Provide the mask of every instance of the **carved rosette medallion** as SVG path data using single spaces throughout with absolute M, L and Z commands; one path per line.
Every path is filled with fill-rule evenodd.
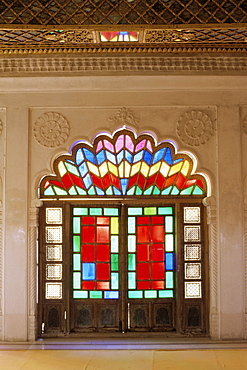
M 65 142 L 68 138 L 69 134 L 69 124 L 65 118 L 61 114 L 53 112 L 49 112 L 41 115 L 37 120 L 34 125 L 34 137 L 38 143 L 45 147 L 52 148 L 59 146 Z
M 177 133 L 180 138 L 183 142 L 192 146 L 199 146 L 205 144 L 209 140 L 213 133 L 213 128 L 214 130 L 213 124 L 210 118 L 204 113 L 200 111 L 191 111 L 182 115 L 179 119 L 177 125 Z
M 110 121 L 111 122 L 117 125 L 128 125 L 132 126 L 136 124 L 138 124 L 139 120 L 135 117 L 131 110 L 125 107 L 119 109 L 117 113 L 114 117 L 109 119 Z

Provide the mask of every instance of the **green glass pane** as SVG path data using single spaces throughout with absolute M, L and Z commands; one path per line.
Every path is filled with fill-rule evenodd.
M 173 298 L 173 290 L 160 290 L 159 293 L 159 298 Z
M 118 253 L 118 247 L 119 243 L 118 240 L 118 236 L 114 236 L 116 235 L 112 236 L 111 237 L 111 252 L 114 253 Z
M 128 298 L 131 298 L 129 299 L 134 298 L 132 299 L 139 298 L 143 298 L 143 291 L 129 291 L 128 294 Z
M 193 195 L 202 195 L 203 193 L 202 189 L 200 187 L 196 186 L 193 192 Z
M 171 207 L 158 207 L 158 214 L 161 215 L 169 215 L 173 214 L 173 208 Z
M 73 174 L 79 177 L 80 177 L 80 174 L 75 166 L 67 162 L 64 162 L 65 165 L 68 171 Z
M 73 298 L 83 299 L 88 298 L 88 291 L 74 291 L 73 294 Z
M 48 196 L 49 195 L 55 195 L 55 194 L 51 186 L 50 186 L 44 191 L 44 195 Z
M 77 192 L 74 186 L 71 186 L 71 187 L 68 192 L 69 192 L 70 195 L 77 195 Z
M 102 208 L 90 208 L 90 215 L 102 215 Z
M 111 217 L 111 226 L 110 231 L 111 229 L 111 234 L 118 234 L 119 232 L 119 221 L 118 217 Z
M 193 187 L 192 185 L 191 187 L 190 187 L 186 189 L 182 190 L 180 194 L 183 195 L 190 195 L 192 193 Z
M 136 227 L 135 223 L 136 219 L 135 217 L 128 217 L 128 233 L 130 234 L 134 234 L 136 231 Z
M 177 195 L 181 192 L 179 190 L 175 185 L 172 190 L 171 195 Z
M 90 298 L 101 299 L 102 297 L 102 291 L 90 291 L 89 294 L 90 294 Z
M 145 207 L 144 210 L 144 215 L 156 215 L 157 213 L 157 208 L 155 207 Z
M 88 195 L 95 195 L 96 193 L 94 187 L 92 186 L 88 191 Z
M 144 191 L 144 195 L 151 195 L 153 190 L 153 186 L 149 187 L 148 189 Z
M 135 271 L 136 269 L 136 255 L 134 254 L 128 254 L 128 270 L 131 271 Z
M 113 195 L 113 191 L 111 186 L 106 190 L 106 194 L 109 195 Z
M 54 186 L 54 190 L 57 195 L 67 195 L 68 194 L 67 191 L 64 190 L 59 188 L 59 187 Z
M 80 217 L 73 217 L 73 233 L 78 234 L 80 233 Z
M 135 194 L 138 195 L 142 195 L 143 192 L 137 185 Z
M 73 208 L 73 215 L 88 215 L 88 208 Z
M 169 187 L 163 190 L 161 194 L 164 195 L 169 195 L 172 188 L 172 186 Z
M 81 273 L 79 272 L 74 272 L 73 275 L 73 288 L 76 289 L 81 289 Z
M 80 187 L 77 186 L 75 187 L 79 195 L 86 195 L 87 194 L 85 190 L 80 188 Z
M 172 234 L 167 234 L 165 237 L 165 249 L 167 252 L 175 250 L 174 249 L 174 239 Z
M 128 289 L 136 289 L 136 273 L 134 272 L 129 272 L 128 275 Z
M 136 207 L 131 208 L 133 207 L 129 208 L 128 209 L 128 215 L 142 215 L 142 208 Z
M 111 289 L 118 289 L 119 287 L 119 274 L 117 273 L 111 273 Z
M 118 254 L 112 254 L 111 257 L 111 271 L 118 271 Z
M 104 208 L 104 215 L 107 216 L 118 216 L 119 212 L 118 208 Z
M 134 195 L 135 191 L 135 188 L 137 187 L 133 186 L 132 188 L 127 191 L 127 195 Z
M 157 298 L 157 291 L 155 290 L 145 290 L 144 293 L 144 298 Z
M 154 195 L 159 195 L 161 191 L 159 189 L 156 185 L 153 192 Z
M 80 271 L 81 269 L 81 267 L 80 254 L 73 254 L 73 270 L 75 270 L 76 272 L 76 270 Z
M 173 272 L 169 272 L 171 271 L 167 272 L 166 273 L 166 288 L 168 289 L 172 289 L 174 287 L 173 278 Z
M 78 235 L 74 235 L 73 238 L 73 251 L 76 252 L 80 252 L 80 236 Z
M 136 236 L 134 235 L 129 235 L 128 238 L 128 252 L 135 252 L 136 250 Z
M 173 218 L 172 216 L 168 216 L 166 217 L 165 218 L 165 230 L 168 234 L 168 232 L 172 232 L 173 230 Z

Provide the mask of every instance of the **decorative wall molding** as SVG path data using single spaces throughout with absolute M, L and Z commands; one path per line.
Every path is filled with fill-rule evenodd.
M 45 147 L 52 148 L 59 146 L 65 142 L 68 138 L 69 134 L 69 124 L 65 117 L 58 113 L 53 112 L 49 112 L 41 115 L 36 121 L 34 125 L 34 129 L 33 130 L 36 141 L 40 144 Z
M 1 119 L 0 121 L 0 136 L 2 133 L 3 129 L 3 125 Z
M 113 123 L 114 125 L 118 126 L 122 126 L 127 125 L 134 126 L 138 124 L 139 120 L 135 117 L 133 113 L 129 108 L 124 107 L 120 109 L 119 109 L 117 113 L 113 118 L 109 118 L 109 121 Z
M 243 129 L 246 135 L 247 133 L 247 115 L 246 115 L 243 120 Z
M 200 111 L 193 111 L 195 110 L 184 113 L 179 119 L 177 125 L 177 133 L 181 140 L 185 143 L 191 146 L 199 146 L 205 144 L 209 140 L 213 133 L 213 124 L 210 118 L 204 113 Z
M 244 334 L 244 338 L 247 339 L 247 199 L 245 199 L 244 206 L 244 250 L 245 268 L 245 323 Z
M 69 31 L 65 30 L 64 31 L 60 31 L 50 32 L 45 34 L 44 37 L 47 40 L 59 42 L 73 43 L 77 44 L 86 43 L 93 43 L 95 38 L 92 31 L 86 30 L 73 30 Z
M 1 203 L 0 206 L 0 340 L 3 340 L 3 211 Z
M 181 56 L 158 55 L 160 49 L 156 49 L 156 56 L 141 56 L 143 55 L 133 56 L 129 55 L 123 56 L 110 55 L 100 56 L 95 55 L 89 56 L 71 56 L 66 57 L 59 55 L 52 57 L 15 57 L 9 58 L 0 57 L 0 75 L 13 74 L 17 75 L 34 74 L 38 75 L 46 73 L 50 73 L 55 74 L 59 73 L 64 75 L 74 73 L 97 73 L 102 72 L 102 74 L 117 73 L 140 73 L 147 72 L 152 74 L 185 72 L 186 73 L 198 73 L 205 72 L 214 74 L 223 73 L 247 73 L 247 57 L 222 56 L 218 57 L 185 55 Z M 138 54 L 137 48 L 134 54 Z M 74 51 L 71 48 L 71 53 Z
M 204 199 L 203 203 L 207 208 L 207 222 L 209 226 L 209 251 L 210 273 L 210 334 L 212 339 L 220 339 L 219 305 L 218 298 L 220 296 L 219 287 L 219 267 L 218 244 L 218 238 L 217 215 L 216 199 L 211 196 Z
M 146 30 L 145 35 L 145 42 L 155 43 L 170 42 L 187 41 L 195 37 L 194 32 L 184 30 L 178 31 L 180 30 Z

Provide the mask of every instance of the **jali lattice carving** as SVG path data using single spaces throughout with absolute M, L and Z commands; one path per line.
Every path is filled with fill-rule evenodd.
M 177 133 L 180 138 L 183 142 L 192 146 L 199 146 L 205 144 L 209 140 L 213 133 L 213 124 L 210 118 L 204 113 L 200 111 L 191 111 L 184 114 L 179 118 L 177 126 Z
M 65 118 L 61 114 L 53 112 L 50 112 L 42 114 L 35 123 L 34 128 L 34 136 L 37 142 L 43 146 L 51 148 L 56 147 L 64 143 L 67 139 L 69 135 L 69 124 Z

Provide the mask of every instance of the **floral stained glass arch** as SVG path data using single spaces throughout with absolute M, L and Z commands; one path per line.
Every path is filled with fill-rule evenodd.
M 110 196 L 115 197 L 144 196 L 206 196 L 207 190 L 206 180 L 203 176 L 191 173 L 193 165 L 192 159 L 186 154 L 176 154 L 172 143 L 164 142 L 157 144 L 151 134 L 144 134 L 137 136 L 132 130 L 124 128 L 115 132 L 111 139 L 106 133 L 98 135 L 91 145 L 83 142 L 75 144 L 70 155 L 59 156 L 54 163 L 54 175 L 45 176 L 40 182 L 40 194 L 41 198 L 100 197 Z

